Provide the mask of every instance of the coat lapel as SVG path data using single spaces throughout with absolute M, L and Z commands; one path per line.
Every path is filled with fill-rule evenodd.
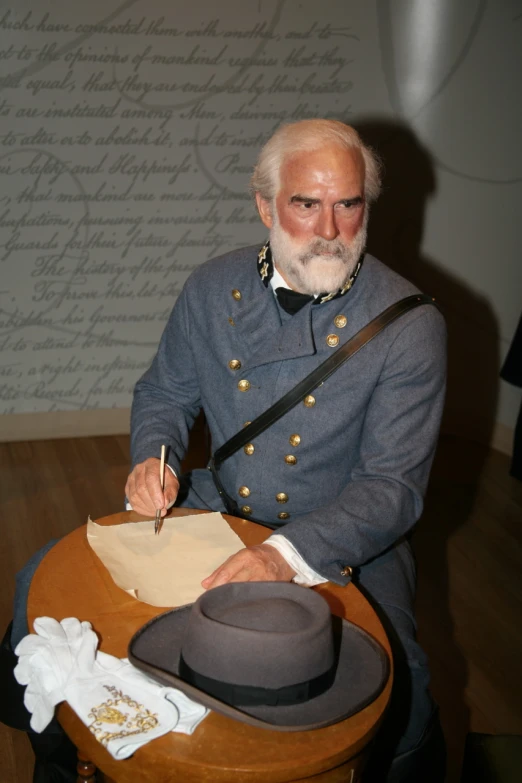
M 243 368 L 248 369 L 275 362 L 312 355 L 316 352 L 312 330 L 311 305 L 307 306 L 290 318 L 281 323 L 278 306 L 271 289 L 262 289 L 255 299 L 236 311 L 234 318 L 238 335 L 246 349 L 246 359 L 243 363 Z

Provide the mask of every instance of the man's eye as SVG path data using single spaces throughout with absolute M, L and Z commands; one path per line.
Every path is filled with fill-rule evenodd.
M 338 203 L 343 208 L 349 209 L 353 209 L 361 205 L 363 200 L 359 199 L 351 199 L 347 200 L 344 200 Z
M 303 207 L 306 209 L 310 209 L 314 206 L 314 202 L 302 202 L 301 205 Z

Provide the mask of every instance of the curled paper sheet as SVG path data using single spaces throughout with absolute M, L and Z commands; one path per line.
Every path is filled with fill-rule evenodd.
M 87 537 L 90 545 L 106 567 L 117 585 L 141 601 L 155 606 L 174 607 L 194 602 L 204 591 L 200 582 L 233 554 L 244 547 L 242 541 L 231 529 L 219 512 L 165 519 L 159 536 L 154 534 L 154 520 L 110 526 L 101 526 L 89 520 L 87 524 Z

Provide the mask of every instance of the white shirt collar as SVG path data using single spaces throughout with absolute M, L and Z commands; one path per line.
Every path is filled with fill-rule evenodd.
M 275 295 L 276 290 L 279 286 L 287 289 L 291 289 L 290 288 L 274 264 L 272 277 L 270 281 L 274 294 Z
M 279 272 L 274 263 L 273 270 L 273 274 L 270 283 L 272 287 L 274 295 L 276 296 L 276 289 L 280 287 L 285 288 L 289 290 L 294 290 L 290 288 L 290 287 Z M 319 294 L 315 294 L 312 296 L 316 296 Z

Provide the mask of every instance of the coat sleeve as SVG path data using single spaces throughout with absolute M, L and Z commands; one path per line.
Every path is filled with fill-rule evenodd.
M 424 496 L 435 451 L 444 401 L 446 372 L 446 333 L 443 319 L 438 310 L 431 308 L 422 308 L 416 318 L 410 319 L 393 341 L 366 410 L 358 458 L 345 488 L 332 502 L 294 520 L 279 531 L 290 541 L 306 563 L 324 577 L 338 584 L 345 584 L 349 579 L 340 573 L 345 566 L 360 567 L 390 547 L 415 524 L 422 512 Z
M 135 385 L 131 414 L 131 453 L 132 467 L 150 457 L 160 455 L 162 443 L 168 447 L 167 462 L 179 475 L 181 462 L 187 448 L 190 429 L 201 406 L 198 378 L 190 344 L 186 288 L 180 295 L 169 318 L 151 366 Z

